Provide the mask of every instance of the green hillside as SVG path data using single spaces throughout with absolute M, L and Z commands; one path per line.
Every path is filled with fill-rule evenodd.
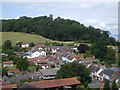
M 20 42 L 24 42 L 31 43 L 29 42 L 40 43 L 45 43 L 46 41 L 51 42 L 56 42 L 63 43 L 59 41 L 54 41 L 43 37 L 39 35 L 30 34 L 26 33 L 16 32 L 0 32 L 0 35 L 2 35 L 2 43 L 3 45 L 4 41 L 9 40 L 11 40 L 14 46 L 15 44 L 15 43 Z

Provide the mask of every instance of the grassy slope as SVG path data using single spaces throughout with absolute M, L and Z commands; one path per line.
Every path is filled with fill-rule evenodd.
M 26 33 L 16 32 L 0 32 L 0 35 L 2 35 L 2 44 L 7 40 L 11 40 L 14 46 L 15 44 L 15 43 L 23 41 L 21 42 L 27 42 L 28 43 L 32 42 L 37 43 L 45 43 L 46 41 L 50 42 L 54 42 L 65 43 L 74 43 L 72 42 L 67 42 L 55 41 L 45 38 L 39 35 L 30 34 Z

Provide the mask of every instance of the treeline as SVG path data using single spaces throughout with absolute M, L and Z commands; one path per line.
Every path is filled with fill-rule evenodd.
M 44 36 L 45 37 L 53 40 L 66 41 L 75 41 L 80 42 L 93 43 L 99 40 L 103 40 L 107 43 L 106 44 L 114 45 L 116 44 L 116 40 L 112 37 L 109 37 L 110 32 L 109 31 L 105 31 L 98 29 L 95 28 L 91 26 L 87 27 L 80 23 L 74 20 L 66 19 L 64 19 L 60 17 L 58 17 L 54 19 L 52 17 L 42 16 L 33 18 L 25 16 L 23 16 L 18 19 L 2 20 L 2 31 L 5 32 L 19 32 L 32 33 Z

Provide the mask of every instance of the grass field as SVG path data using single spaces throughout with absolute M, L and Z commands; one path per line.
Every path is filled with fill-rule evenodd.
M 0 32 L 0 37 L 2 34 L 2 44 L 7 40 L 11 40 L 11 41 L 14 46 L 17 42 L 21 42 L 32 43 L 30 42 L 39 43 L 45 43 L 46 41 L 49 42 L 53 42 L 66 43 L 64 44 L 70 43 L 74 43 L 72 42 L 64 42 L 51 40 L 43 37 L 39 35 L 25 33 L 19 32 Z

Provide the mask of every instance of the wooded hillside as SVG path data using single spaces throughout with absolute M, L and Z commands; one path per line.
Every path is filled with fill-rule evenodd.
M 52 17 L 42 16 L 33 18 L 25 16 L 23 16 L 16 20 L 17 19 L 6 20 L 2 20 L 2 31 L 5 32 L 19 32 L 32 33 L 44 36 L 45 37 L 53 40 L 66 41 L 73 41 L 82 42 L 93 43 L 99 40 L 103 40 L 107 43 L 105 44 L 115 45 L 116 40 L 112 37 L 109 37 L 110 32 L 109 31 L 105 31 L 100 29 L 97 29 L 91 26 L 87 27 L 77 21 L 68 19 L 64 19 L 60 17 L 58 17 L 54 19 Z

